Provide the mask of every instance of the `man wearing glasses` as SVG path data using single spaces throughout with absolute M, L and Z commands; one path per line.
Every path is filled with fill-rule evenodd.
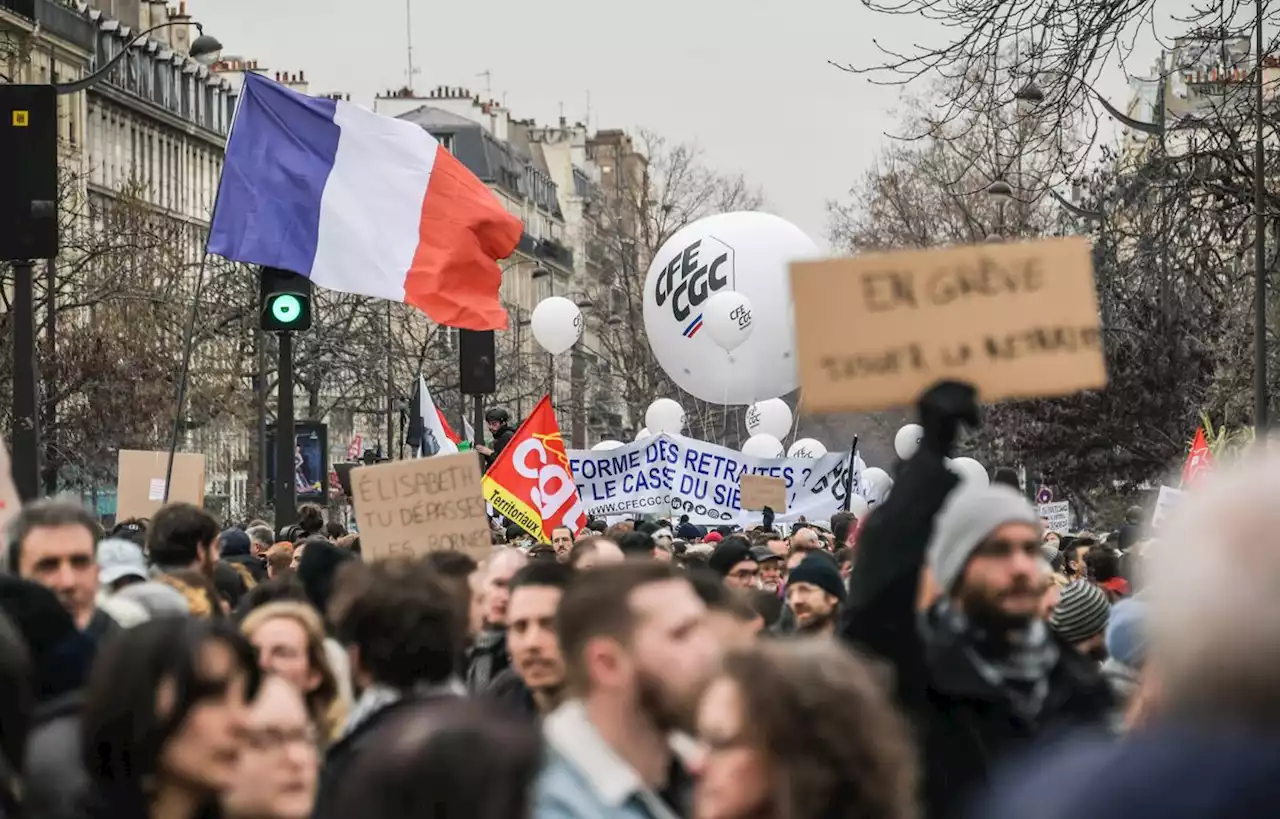
M 756 588 L 759 575 L 759 566 L 753 554 L 748 540 L 740 535 L 731 535 L 716 546 L 708 562 L 709 567 L 723 578 L 725 585 L 730 588 L 743 589 Z

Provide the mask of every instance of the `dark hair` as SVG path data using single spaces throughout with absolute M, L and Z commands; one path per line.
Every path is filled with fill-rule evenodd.
M 157 771 L 164 745 L 182 725 L 191 709 L 207 698 L 221 694 L 220 689 L 199 677 L 201 649 L 214 641 L 230 648 L 247 680 L 246 697 L 254 697 L 259 677 L 255 654 L 247 641 L 228 624 L 192 618 L 160 618 L 137 625 L 105 642 L 87 687 L 81 716 L 82 758 L 94 791 L 90 815 L 106 817 L 145 817 L 149 815 L 147 787 Z M 163 715 L 156 712 L 158 688 L 167 680 L 174 686 L 173 711 Z
M 539 731 L 532 721 L 507 718 L 480 700 L 427 701 L 406 706 L 372 733 L 365 752 L 356 755 L 354 763 L 336 781 L 331 800 L 333 816 L 367 816 L 382 819 L 415 819 L 423 815 L 423 806 L 430 806 L 429 814 L 436 819 L 506 819 L 531 815 L 529 802 L 540 766 L 541 744 Z
M 505 530 L 506 543 L 514 543 L 525 536 L 524 528 L 517 524 L 509 524 Z
M 35 705 L 34 671 L 29 649 L 20 632 L 4 613 L 0 613 L 0 758 L 0 765 L 16 773 L 23 764 L 23 752 L 33 709 Z M 9 783 L 0 778 L 0 798 L 17 796 L 8 792 Z
M 509 584 L 509 589 L 513 594 L 516 589 L 527 586 L 550 587 L 557 588 L 563 591 L 568 587 L 575 574 L 575 570 L 569 565 L 556 562 L 535 561 L 528 563 L 513 575 Z
M 406 690 L 421 682 L 439 684 L 445 682 L 458 670 L 465 626 L 456 594 L 428 562 L 392 559 L 370 564 L 353 563 L 344 568 L 335 592 L 342 605 L 331 610 L 339 641 L 358 647 L 360 665 L 376 682 Z
M 0 611 L 18 631 L 26 645 L 31 659 L 35 692 L 38 701 L 47 702 L 82 688 L 94 660 L 96 640 L 78 629 L 71 615 L 51 590 L 41 584 L 9 575 L 0 574 Z
M 777 593 L 762 589 L 754 589 L 749 592 L 750 602 L 755 611 L 762 619 L 766 629 L 772 628 L 780 619 L 783 611 L 784 601 Z
M 558 556 L 553 546 L 543 543 L 534 545 L 529 551 L 528 556 L 529 561 L 546 562 L 558 562 Z
M 850 547 L 846 547 L 838 550 L 834 553 L 834 557 L 837 563 L 842 565 L 847 562 L 853 563 L 856 558 L 856 550 Z
M 99 527 L 92 515 L 80 505 L 56 500 L 41 500 L 24 505 L 8 526 L 6 534 L 9 570 L 13 575 L 20 575 L 19 568 L 23 544 L 32 531 L 38 528 L 55 528 L 77 526 L 86 528 L 95 544 L 98 539 Z
M 906 724 L 867 662 L 835 642 L 818 638 L 763 642 L 725 656 L 722 675 L 734 684 L 741 696 L 747 740 L 765 756 L 772 781 L 768 790 L 776 801 L 773 812 L 796 819 L 913 819 L 916 815 L 917 762 Z
M 298 518 L 297 526 L 305 537 L 321 533 L 325 526 L 323 510 L 319 505 L 310 503 L 300 505 L 297 510 Z
M 1021 493 L 1022 488 L 1017 471 L 1009 467 L 997 467 L 994 472 L 991 479 L 991 483 L 996 484 L 1002 484 L 1010 487 Z
M 147 549 L 153 563 L 164 567 L 187 567 L 199 560 L 199 548 L 210 548 L 216 541 L 220 533 L 218 523 L 205 511 L 191 504 L 183 503 L 175 503 L 164 506 L 156 514 L 147 532 Z
M 687 576 L 695 591 L 709 610 L 728 613 L 738 619 L 748 622 L 755 619 L 757 612 L 745 595 L 740 594 L 724 585 L 722 578 L 710 569 L 697 568 L 688 571 Z
M 632 531 L 623 536 L 616 542 L 626 558 L 652 558 L 655 544 L 650 534 L 639 531 Z
M 855 527 L 857 523 L 857 517 L 852 512 L 844 511 L 840 511 L 833 515 L 831 519 L 831 530 L 836 543 L 840 546 L 844 546 L 846 542 L 851 529 Z
M 241 599 L 233 614 L 234 619 L 239 622 L 252 611 L 268 603 L 286 601 L 309 602 L 305 588 L 295 573 L 290 573 L 277 576 L 268 581 L 258 584 L 248 591 Z
M 323 529 L 325 536 L 334 541 L 348 534 L 346 527 L 335 521 L 330 521 L 324 525 Z
M 495 546 L 504 545 L 506 542 L 506 537 L 504 532 L 500 530 L 495 529 L 491 531 L 491 545 Z
M 652 521 L 640 521 L 635 524 L 634 531 L 636 532 L 651 535 L 663 527 Z
M 604 519 L 598 518 L 588 521 L 586 528 L 589 530 L 598 534 L 603 534 L 609 528 L 607 523 Z
M 1104 545 L 1098 545 L 1090 548 L 1083 558 L 1090 578 L 1100 584 L 1121 576 L 1120 559 L 1119 552 Z
M 676 559 L 679 564 L 690 570 L 701 568 L 709 569 L 709 560 L 707 555 L 699 552 L 686 552 Z
M 478 562 L 467 553 L 453 550 L 441 550 L 428 553 L 423 559 L 442 576 L 467 581 L 470 577 L 479 567 Z
M 251 526 L 246 531 L 252 542 L 256 542 L 264 544 L 269 547 L 275 543 L 275 532 L 268 526 Z
M 599 567 L 578 574 L 568 586 L 557 610 L 555 622 L 570 684 L 581 689 L 585 684 L 582 654 L 588 642 L 596 637 L 607 636 L 625 642 L 629 639 L 635 625 L 634 613 L 631 607 L 631 597 L 636 590 L 647 585 L 673 580 L 685 580 L 684 574 L 671 564 L 652 561 L 632 561 L 624 563 Z
M 322 537 L 309 537 L 303 544 L 303 552 L 295 572 L 304 586 L 311 602 L 320 612 L 326 611 L 334 582 L 335 573 L 342 564 L 358 559 L 351 551 L 339 547 Z

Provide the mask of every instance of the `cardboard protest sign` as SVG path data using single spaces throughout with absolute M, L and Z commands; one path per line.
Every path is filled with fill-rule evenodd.
M 373 561 L 396 557 L 418 557 L 434 551 L 454 550 L 467 552 L 479 562 L 491 551 L 491 538 L 484 497 L 481 493 L 481 474 L 478 456 L 475 451 L 385 463 L 352 469 L 351 482 L 364 560 Z
M 786 513 L 787 491 L 786 481 L 782 478 L 763 475 L 743 475 L 740 479 L 741 498 L 740 507 L 745 510 L 758 511 L 768 507 L 778 514 Z
M 936 250 L 864 255 L 850 258 L 792 263 L 791 280 L 795 310 L 798 365 L 807 411 L 877 410 L 911 404 L 922 391 L 943 378 L 973 383 L 983 401 L 1064 395 L 1107 384 L 1089 243 L 1080 237 L 1013 244 L 992 244 Z
M 132 518 L 149 518 L 164 505 L 165 485 L 169 453 L 165 451 L 148 451 L 120 450 L 118 454 L 117 499 L 116 519 L 120 521 Z M 203 506 L 205 485 L 205 460 L 202 454 L 175 453 L 168 501 L 189 503 L 199 506 Z

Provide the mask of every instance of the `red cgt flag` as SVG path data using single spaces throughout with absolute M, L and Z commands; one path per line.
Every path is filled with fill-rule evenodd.
M 1182 473 L 1182 486 L 1187 487 L 1193 485 L 1202 472 L 1206 473 L 1213 470 L 1213 462 L 1212 457 L 1203 428 L 1198 428 Z
M 494 510 L 543 542 L 550 542 L 552 529 L 565 526 L 576 534 L 586 525 L 585 508 L 574 482 L 558 424 L 548 396 L 544 396 L 527 419 L 521 425 L 483 478 L 483 494 Z

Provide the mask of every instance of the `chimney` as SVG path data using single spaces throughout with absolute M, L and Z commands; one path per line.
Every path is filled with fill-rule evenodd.
M 301 82 L 305 82 L 305 73 L 304 71 L 300 71 L 298 77 L 299 75 L 299 81 Z

